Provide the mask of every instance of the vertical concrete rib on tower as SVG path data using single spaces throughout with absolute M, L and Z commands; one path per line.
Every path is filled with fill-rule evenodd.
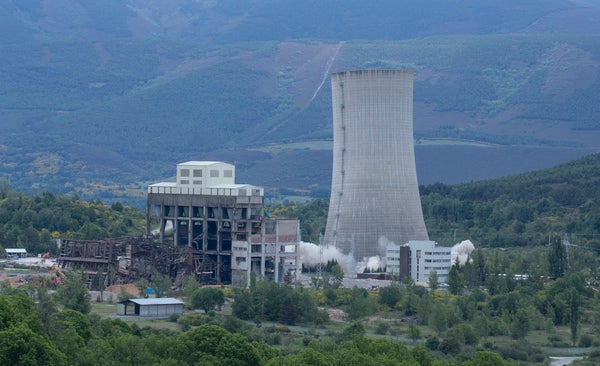
M 429 240 L 423 218 L 415 166 L 413 134 L 413 72 L 408 70 L 358 70 L 335 73 L 331 75 L 334 141 L 331 197 L 324 243 L 335 245 L 346 253 L 352 252 L 356 260 L 386 253 L 379 250 L 379 243 L 393 242 L 401 245 L 411 240 Z

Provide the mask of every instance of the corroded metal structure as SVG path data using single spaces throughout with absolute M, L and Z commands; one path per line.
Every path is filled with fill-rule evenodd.
M 116 283 L 127 283 L 136 281 L 143 278 L 149 279 L 156 274 L 168 274 L 172 271 L 190 271 L 182 265 L 177 267 L 172 258 L 176 256 L 174 249 L 164 245 L 158 245 L 152 240 L 145 238 L 133 238 L 129 237 L 100 240 L 76 240 L 66 239 L 61 242 L 61 251 L 57 261 L 60 268 L 86 273 L 89 287 L 94 277 L 101 276 L 106 285 Z
M 377 255 L 385 255 L 385 247 L 390 241 L 401 245 L 411 240 L 429 240 L 422 213 L 415 164 L 413 134 L 413 72 L 406 70 L 359 70 L 335 73 L 331 75 L 334 145 L 331 195 L 324 243 L 335 245 L 347 253 L 352 252 L 356 260 Z

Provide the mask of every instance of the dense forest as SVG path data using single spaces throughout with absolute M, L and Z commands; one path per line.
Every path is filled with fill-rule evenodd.
M 145 214 L 141 211 L 117 202 L 108 206 L 99 201 L 83 201 L 76 195 L 69 196 L 59 195 L 47 192 L 30 196 L 14 191 L 6 181 L 0 180 L 0 248 L 15 247 L 26 248 L 31 254 L 50 253 L 57 254 L 58 248 L 55 239 L 100 239 L 143 235 L 145 228 Z

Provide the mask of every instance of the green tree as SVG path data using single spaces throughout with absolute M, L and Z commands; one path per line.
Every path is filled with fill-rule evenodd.
M 484 351 L 478 351 L 472 359 L 463 363 L 463 366 L 502 366 L 507 365 L 498 354 L 492 352 Z
M 6 329 L 0 330 L 0 364 L 5 365 L 25 366 L 42 365 L 68 365 L 67 360 L 64 354 L 60 352 L 50 340 L 43 334 L 35 332 L 25 324 L 21 324 L 10 327 Z
M 232 334 L 224 329 L 214 325 L 203 325 L 189 331 L 182 333 L 179 339 L 183 348 L 179 359 L 186 364 L 197 364 L 199 361 L 206 365 L 239 365 L 258 366 L 261 362 L 260 356 L 256 349 L 248 342 L 247 338 L 239 334 Z
M 390 285 L 379 289 L 379 294 L 378 303 L 386 305 L 391 308 L 394 308 L 398 302 L 402 297 L 402 293 L 401 288 L 397 283 L 393 283 Z
M 518 307 L 511 325 L 511 336 L 515 339 L 523 339 L 531 329 L 531 325 L 530 312 L 528 307 L 523 304 Z
M 548 258 L 550 275 L 554 279 L 562 277 L 565 275 L 567 264 L 567 259 L 566 248 L 563 241 L 560 237 L 556 236 L 552 242 Z
M 460 332 L 451 332 L 449 331 L 442 340 L 439 345 L 439 350 L 446 354 L 457 354 L 461 351 L 463 343 Z
M 439 278 L 437 273 L 438 272 L 434 270 L 430 271 L 430 272 L 428 280 L 429 288 L 433 291 L 437 290 L 439 286 Z
M 57 292 L 58 301 L 67 309 L 71 309 L 84 314 L 88 314 L 91 308 L 90 299 L 90 295 L 85 285 L 87 277 L 87 275 L 83 273 L 71 272 L 66 272 L 63 280 L 62 285 L 58 287 Z
M 419 328 L 416 324 L 412 323 L 409 326 L 408 332 L 409 338 L 413 340 L 413 344 L 417 340 L 421 338 L 421 333 Z
M 86 344 L 92 337 L 92 329 L 89 318 L 85 315 L 77 311 L 69 309 L 65 309 L 53 317 L 52 327 L 48 332 L 57 345 L 59 350 L 66 355 L 70 362 L 74 364 L 84 364 L 88 362 L 89 350 L 85 348 Z
M 571 288 L 569 292 L 569 296 L 570 300 L 569 302 L 570 316 L 570 327 L 572 343 L 573 347 L 575 347 L 578 335 L 580 315 L 580 305 L 581 301 L 579 292 L 575 288 Z
M 75 330 L 78 335 L 86 342 L 92 338 L 92 330 L 90 321 L 88 317 L 80 312 L 73 310 L 69 309 L 65 309 L 55 315 L 55 326 L 65 329 L 71 329 Z
M 373 305 L 369 296 L 368 292 L 364 289 L 356 287 L 352 287 L 347 295 L 347 299 L 345 305 L 345 309 L 347 317 L 351 320 L 356 320 L 372 312 Z
M 152 276 L 150 283 L 153 289 L 155 294 L 158 298 L 167 296 L 171 291 L 172 282 L 170 276 L 160 274 L 156 274 Z
M 447 329 L 448 325 L 447 309 L 445 305 L 441 303 L 437 302 L 433 307 L 429 320 L 430 320 L 430 324 L 439 334 Z
M 300 352 L 291 358 L 290 363 L 286 364 L 290 366 L 297 365 L 332 366 L 334 365 L 332 361 L 328 359 L 326 355 L 311 348 L 305 348 Z M 281 365 L 281 360 L 274 359 L 273 362 L 269 362 L 267 366 L 272 366 Z
M 356 336 L 363 336 L 365 332 L 365 328 L 363 323 L 361 321 L 355 320 L 344 328 L 343 331 L 343 335 L 345 339 L 351 339 Z
M 244 289 L 236 289 L 234 296 L 234 301 L 232 305 L 232 314 L 237 317 L 244 320 L 249 320 L 254 319 L 255 315 L 250 290 Z
M 344 277 L 344 273 L 342 268 L 340 264 L 336 262 L 336 263 L 331 266 L 331 268 L 330 272 L 331 276 L 328 282 L 329 286 L 333 287 L 335 289 L 339 288 L 341 285 Z
M 192 308 L 196 309 L 198 308 L 202 309 L 207 313 L 217 307 L 220 309 L 223 304 L 224 304 L 225 298 L 222 290 L 217 288 L 211 287 L 203 287 L 195 290 L 192 296 Z
M 56 304 L 53 297 L 48 291 L 48 287 L 46 281 L 42 281 L 38 286 L 32 293 L 32 297 L 36 300 L 36 307 L 40 316 L 40 319 L 47 332 L 51 327 L 53 316 L 57 311 Z
M 452 265 L 450 270 L 448 274 L 448 288 L 451 294 L 457 295 L 461 293 L 464 288 L 464 280 L 456 265 Z
M 143 278 L 138 281 L 135 284 L 138 290 L 138 296 L 143 297 L 147 297 L 147 289 L 151 287 L 151 285 L 149 281 Z
M 187 276 L 183 281 L 182 286 L 183 292 L 185 296 L 191 297 L 192 295 L 196 290 L 197 289 L 201 287 L 200 285 L 194 276 Z
M 389 322 L 385 321 L 378 321 L 376 324 L 375 334 L 386 335 L 390 328 L 391 327 Z
M 105 239 L 109 236 L 107 230 L 96 224 L 91 222 L 86 222 L 74 235 L 75 239 L 88 240 L 98 240 Z

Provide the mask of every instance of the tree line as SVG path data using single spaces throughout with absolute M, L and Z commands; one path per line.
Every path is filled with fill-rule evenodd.
M 493 247 L 519 247 L 548 245 L 553 235 L 569 234 L 572 243 L 600 252 L 600 154 L 594 154 L 553 168 L 491 180 L 453 185 L 437 183 L 420 187 L 421 202 L 424 217 L 430 238 L 442 245 L 452 245 L 464 239 L 470 239 L 476 246 Z M 270 208 L 274 213 L 298 217 L 301 223 L 302 240 L 318 243 L 320 234 L 324 233 L 327 219 L 328 199 L 319 199 L 303 204 L 287 204 L 275 205 Z
M 29 196 L 12 190 L 7 182 L 0 180 L 0 247 L 4 248 L 11 247 L 26 248 L 30 253 L 35 254 L 49 252 L 56 254 L 58 249 L 55 240 L 60 238 L 79 239 L 102 239 L 129 236 L 139 236 L 143 233 L 145 216 L 141 211 L 116 202 L 109 206 L 99 201 L 92 201 L 88 202 L 80 199 L 77 195 L 67 196 L 46 192 Z

